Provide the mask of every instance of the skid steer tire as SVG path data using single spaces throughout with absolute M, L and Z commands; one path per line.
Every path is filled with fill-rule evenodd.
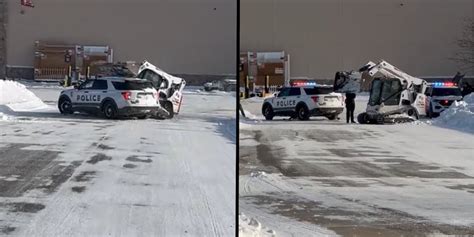
M 368 115 L 366 113 L 362 113 L 357 116 L 357 120 L 359 124 L 365 124 L 369 123 Z
M 378 115 L 377 115 L 376 119 L 376 123 L 379 124 L 384 124 L 385 120 L 384 122 L 384 116 L 380 114 Z

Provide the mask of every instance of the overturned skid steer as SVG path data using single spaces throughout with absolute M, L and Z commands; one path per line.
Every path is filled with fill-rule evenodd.
M 183 98 L 183 90 L 187 82 L 183 79 L 169 74 L 165 72 L 165 71 L 146 61 L 141 64 L 137 77 L 141 79 L 145 79 L 151 82 L 159 94 L 159 102 L 162 107 L 167 111 L 167 115 L 159 115 L 156 117 L 163 118 L 172 118 L 179 113 Z
M 366 73 L 372 80 L 369 100 L 367 105 L 366 112 L 359 114 L 357 118 L 358 122 L 362 124 L 373 123 L 381 124 L 386 123 L 393 123 L 408 122 L 416 120 L 422 116 L 426 116 L 426 100 L 425 91 L 427 88 L 427 83 L 425 80 L 411 76 L 397 68 L 387 62 L 382 60 L 377 64 L 370 62 L 357 71 L 347 72 L 337 72 L 334 87 L 336 92 L 351 93 L 355 93 L 359 90 L 362 74 Z

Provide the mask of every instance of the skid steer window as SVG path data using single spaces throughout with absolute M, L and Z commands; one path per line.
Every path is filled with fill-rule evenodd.
M 390 81 L 385 81 L 383 82 L 382 99 L 385 105 L 399 105 L 401 85 L 399 80 L 392 80 Z
M 380 104 L 381 93 L 382 85 L 383 84 L 381 80 L 377 79 L 375 80 L 373 80 L 370 94 L 369 103 L 371 105 L 375 105 Z
M 160 75 L 150 70 L 145 70 L 139 74 L 138 77 L 138 78 L 143 79 L 145 79 L 151 82 L 152 83 L 154 88 L 159 89 L 163 79 Z

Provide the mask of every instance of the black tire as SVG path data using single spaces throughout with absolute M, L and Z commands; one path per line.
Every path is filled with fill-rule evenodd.
M 140 115 L 136 117 L 139 119 L 146 119 L 150 116 L 148 115 Z
M 384 124 L 385 122 L 384 118 L 385 119 L 383 115 L 382 114 L 378 114 L 376 118 L 376 123 L 379 124 Z
M 269 104 L 265 104 L 262 109 L 262 113 L 264 116 L 266 120 L 272 120 L 274 116 L 274 114 L 272 106 Z
M 357 120 L 359 124 L 367 124 L 369 121 L 368 117 L 366 113 L 362 113 L 357 116 Z
M 58 108 L 61 114 L 72 114 L 74 112 L 72 108 L 72 104 L 70 99 L 67 97 L 61 97 L 58 102 Z
M 325 116 L 330 120 L 334 120 L 338 117 L 337 116 L 336 114 L 333 114 Z
M 298 119 L 301 120 L 308 120 L 310 118 L 310 114 L 308 109 L 306 105 L 300 105 L 296 107 L 296 111 Z
M 169 102 L 165 102 L 163 106 L 163 108 L 170 114 L 165 118 L 170 119 L 174 117 L 173 103 L 172 105 L 172 103 L 168 101 Z
M 419 118 L 418 114 L 415 108 L 411 107 L 413 108 L 409 108 L 407 111 L 407 115 L 413 119 L 416 120 L 420 119 Z
M 116 119 L 118 116 L 118 111 L 117 107 L 114 102 L 109 101 L 105 101 L 102 107 L 102 111 L 105 117 L 105 118 L 110 119 Z
M 430 106 L 427 114 L 428 118 L 432 119 L 434 117 L 433 114 L 431 104 Z

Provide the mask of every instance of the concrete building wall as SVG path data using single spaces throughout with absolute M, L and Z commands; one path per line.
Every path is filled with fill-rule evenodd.
M 0 79 L 1 79 L 5 77 L 6 69 L 6 35 L 7 15 L 7 0 L 0 0 Z
M 9 8 L 7 35 L 7 64 L 17 66 L 32 66 L 34 59 L 34 44 L 36 40 L 62 43 L 88 45 L 110 45 L 114 50 L 114 61 L 120 61 L 131 60 L 139 62 L 145 59 L 172 73 L 199 74 L 235 74 L 236 56 L 235 52 L 236 44 L 236 0 L 67 0 L 34 0 L 35 8 L 25 8 L 25 14 L 20 14 L 21 8 L 19 0 L 8 0 Z
M 474 13 L 474 0 L 316 0 L 241 0 L 240 41 L 241 51 L 285 51 L 291 55 L 291 77 L 305 76 L 317 78 L 333 78 L 336 71 L 357 69 L 370 60 L 375 61 L 384 59 L 410 74 L 416 76 L 453 75 L 459 70 L 472 75 L 473 71 L 466 71 L 450 59 L 457 51 L 456 39 L 461 36 L 465 20 L 472 20 Z

